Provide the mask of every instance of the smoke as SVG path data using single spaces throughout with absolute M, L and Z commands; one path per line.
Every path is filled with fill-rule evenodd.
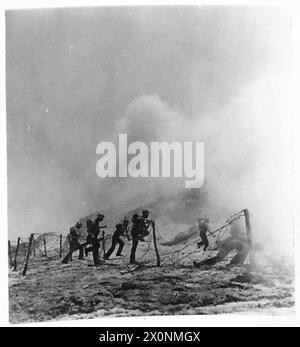
M 291 194 L 291 145 L 289 115 L 290 14 L 287 8 L 189 7 L 142 7 L 108 8 L 8 11 L 6 15 L 7 51 L 8 218 L 9 224 L 9 237 L 25 236 L 32 232 L 63 232 L 81 218 L 100 210 L 125 211 L 140 206 L 151 206 L 153 215 L 166 218 L 165 223 L 192 225 L 199 214 L 208 214 L 213 225 L 218 226 L 234 212 L 244 208 L 250 209 L 254 235 L 270 240 L 285 252 L 291 250 L 293 245 Z M 96 145 L 103 140 L 116 142 L 119 132 L 128 133 L 128 141 L 205 141 L 205 185 L 197 191 L 184 189 L 184 179 L 111 179 L 100 179 L 96 173 Z
M 193 119 L 189 119 L 177 109 L 173 109 L 157 95 L 143 96 L 134 100 L 128 105 L 126 116 L 118 122 L 117 132 L 127 133 L 130 141 L 136 140 L 148 142 L 153 141 L 182 141 L 189 140 L 205 142 L 205 185 L 198 193 L 188 190 L 184 191 L 184 205 L 181 200 L 179 205 L 166 212 L 171 219 L 175 218 L 178 222 L 189 219 L 192 224 L 198 213 L 208 214 L 216 225 L 224 221 L 232 214 L 247 207 L 250 211 L 254 237 L 269 246 L 273 242 L 277 249 L 284 252 L 290 251 L 293 245 L 292 218 L 292 194 L 290 176 L 292 165 L 290 157 L 292 141 L 289 137 L 291 133 L 291 125 L 286 117 L 287 106 L 291 101 L 287 91 L 289 87 L 289 79 L 285 76 L 266 76 L 256 82 L 249 85 L 243 89 L 227 104 L 216 113 Z M 166 181 L 159 189 L 159 195 L 167 195 L 175 191 L 184 190 L 181 180 Z M 149 179 L 149 184 L 144 183 L 144 192 L 152 191 L 157 184 L 154 179 Z M 190 199 L 195 200 L 195 204 L 189 205 Z M 161 215 L 166 211 L 160 206 Z M 182 199 L 182 195 L 178 195 L 178 199 Z

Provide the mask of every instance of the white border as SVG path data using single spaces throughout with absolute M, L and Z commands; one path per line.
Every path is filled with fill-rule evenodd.
M 5 9 L 23 9 L 59 7 L 99 6 L 106 5 L 112 6 L 125 5 L 226 5 L 287 6 L 291 6 L 292 12 L 292 17 L 294 49 L 294 82 L 294 103 L 293 107 L 295 128 L 294 176 L 295 198 L 295 211 L 300 211 L 299 186 L 297 177 L 300 177 L 299 161 L 295 160 L 300 157 L 300 146 L 296 136 L 300 128 L 299 97 L 300 85 L 299 81 L 300 71 L 299 67 L 300 55 L 299 43 L 300 39 L 300 8 L 296 1 L 257 1 L 178 1 L 124 1 L 92 1 L 88 0 L 84 1 L 77 0 L 67 1 L 49 1 L 44 0 L 18 1 L 1 1 L 0 33 L 1 59 L 0 75 L 1 79 L 1 114 L 0 139 L 1 143 L 0 150 L 0 173 L 1 205 L 0 257 L 0 326 L 11 326 L 8 321 L 8 304 L 7 247 L 7 220 L 6 141 L 5 73 Z M 295 259 L 296 267 L 296 316 L 251 316 L 229 315 L 197 316 L 182 316 L 106 318 L 87 320 L 81 320 L 15 325 L 19 326 L 58 326 L 62 327 L 69 326 L 93 326 L 97 327 L 116 326 L 130 327 L 137 326 L 167 326 L 171 327 L 192 326 L 198 327 L 213 326 L 300 326 L 299 299 L 300 277 L 299 232 L 295 236 L 296 255 Z M 299 228 L 300 222 L 299 213 L 295 217 L 295 231 Z

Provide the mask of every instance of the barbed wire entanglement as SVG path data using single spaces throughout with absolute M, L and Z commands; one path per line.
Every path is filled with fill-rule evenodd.
M 192 264 L 193 260 L 199 259 L 203 260 L 210 257 L 217 252 L 217 243 L 224 235 L 228 234 L 231 227 L 233 223 L 237 222 L 241 217 L 244 217 L 244 210 L 241 210 L 228 218 L 222 226 L 214 230 L 210 239 L 210 245 L 207 251 L 203 251 L 203 249 L 199 249 L 197 245 L 197 241 L 194 239 L 188 242 L 184 246 L 180 245 L 165 253 L 161 253 L 160 261 L 162 266 L 170 266 L 177 267 L 184 266 L 188 264 Z M 145 261 L 146 264 L 150 266 L 155 266 L 156 259 L 152 256 L 151 259 Z M 148 252 L 151 250 L 149 248 Z M 152 251 L 153 254 L 153 248 Z
M 197 242 L 195 236 L 184 243 L 179 243 L 171 247 L 164 247 L 158 241 L 157 244 L 159 251 L 159 261 L 157 250 L 155 250 L 156 237 L 161 240 L 164 232 L 163 226 L 159 226 L 161 230 L 156 230 L 156 236 L 154 238 L 155 230 L 154 222 L 150 231 L 149 235 L 139 242 L 137 251 L 136 260 L 143 265 L 151 267 L 160 264 L 160 266 L 171 266 L 176 267 L 185 266 L 193 263 L 193 260 L 203 260 L 212 256 L 217 250 L 217 243 L 222 237 L 228 233 L 232 225 L 245 215 L 245 210 L 241 210 L 228 218 L 222 226 L 214 230 L 209 237 L 210 245 L 205 252 L 197 247 Z M 69 243 L 66 235 L 55 233 L 33 233 L 28 239 L 19 237 L 17 241 L 9 241 L 9 262 L 11 269 L 24 274 L 24 268 L 29 269 L 37 269 L 41 263 L 47 263 L 53 261 L 59 261 L 65 256 L 69 250 Z M 102 259 L 110 246 L 112 237 L 112 233 L 106 233 L 100 242 L 99 253 Z M 121 266 L 127 266 L 129 261 L 129 257 L 131 245 L 131 241 L 125 240 L 125 253 L 123 258 L 114 258 L 109 260 L 113 261 L 117 260 Z M 78 257 L 78 251 L 74 251 L 73 258 Z M 85 239 L 82 235 L 81 243 L 85 244 Z M 88 256 L 89 261 L 92 261 L 91 256 Z

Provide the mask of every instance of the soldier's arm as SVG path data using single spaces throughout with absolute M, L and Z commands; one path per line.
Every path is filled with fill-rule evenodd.
M 207 226 L 207 232 L 211 235 L 215 234 L 211 231 L 209 226 Z

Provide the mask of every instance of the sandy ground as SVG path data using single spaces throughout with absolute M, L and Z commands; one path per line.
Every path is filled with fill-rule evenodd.
M 294 287 L 293 274 L 285 271 L 276 271 L 268 269 L 258 272 L 249 272 L 245 268 L 235 267 L 230 267 L 224 263 L 210 269 L 194 269 L 190 266 L 181 267 L 165 266 L 160 268 L 152 267 L 143 267 L 132 273 L 120 274 L 125 265 L 123 261 L 113 259 L 98 267 L 91 266 L 91 260 L 77 260 L 65 265 L 61 265 L 59 260 L 40 259 L 31 262 L 27 276 L 20 276 L 19 272 L 9 271 L 10 319 L 11 323 L 69 319 L 92 318 L 106 316 L 174 315 L 189 314 L 258 314 L 281 315 L 294 314 Z

